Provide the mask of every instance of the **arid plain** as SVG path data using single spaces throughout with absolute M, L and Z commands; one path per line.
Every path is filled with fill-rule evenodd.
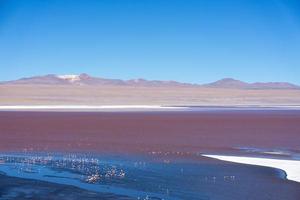
M 300 90 L 296 89 L 246 89 L 197 87 L 157 86 L 146 87 L 144 86 L 114 86 L 106 85 L 102 86 L 76 85 L 25 85 L 8 84 L 4 85 L 0 85 L 0 105 L 149 105 L 153 104 L 157 105 L 200 106 L 235 106 L 239 105 L 260 106 L 276 106 L 280 105 L 291 106 L 300 105 Z

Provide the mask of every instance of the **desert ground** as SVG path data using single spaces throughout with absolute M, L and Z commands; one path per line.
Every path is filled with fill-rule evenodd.
M 163 86 L 159 87 L 153 86 L 149 87 L 137 86 L 115 86 L 65 85 L 28 85 L 6 84 L 0 86 L 0 105 L 176 105 L 181 106 L 185 105 L 204 106 L 235 106 L 239 105 L 254 106 L 275 106 L 279 105 L 300 106 L 300 90 L 294 89 L 241 89 L 194 87 L 167 87 Z

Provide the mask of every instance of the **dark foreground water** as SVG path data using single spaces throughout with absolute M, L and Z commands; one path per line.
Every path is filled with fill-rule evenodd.
M 16 153 L 0 154 L 0 199 L 105 199 L 173 200 L 179 199 L 188 200 L 206 200 L 210 199 L 219 200 L 231 200 L 246 199 L 263 200 L 267 199 L 276 200 L 300 200 L 300 184 L 285 179 L 285 173 L 281 170 L 269 168 L 229 163 L 203 157 L 199 155 L 185 155 L 153 152 L 148 155 L 103 154 L 99 155 L 78 154 L 74 153 L 70 154 Z

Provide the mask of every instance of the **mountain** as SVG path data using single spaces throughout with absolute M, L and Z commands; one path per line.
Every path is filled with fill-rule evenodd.
M 239 89 L 300 89 L 300 86 L 285 82 L 270 82 L 262 83 L 264 82 L 249 83 L 229 78 L 222 79 L 212 83 L 200 85 L 201 84 L 180 83 L 182 82 L 170 81 L 149 80 L 141 79 L 124 80 L 118 79 L 110 79 L 95 77 L 83 73 L 79 75 L 59 75 L 51 74 L 43 76 L 37 76 L 10 81 L 0 83 L 1 84 L 27 85 L 86 85 L 97 86 L 104 85 L 127 86 L 140 86 L 149 87 L 147 86 L 156 87 L 166 86 L 179 87 L 199 87 L 216 88 Z
M 286 82 L 269 82 L 265 83 L 258 82 L 250 84 L 250 88 L 257 89 L 261 88 L 268 89 L 300 89 L 300 86 Z
M 87 74 L 73 75 L 62 75 L 48 74 L 50 75 L 41 76 L 37 76 L 26 78 L 24 78 L 12 81 L 2 82 L 2 84 L 22 84 L 29 85 L 33 84 L 42 85 L 101 85 L 99 84 L 108 85 L 120 85 L 124 84 L 124 81 L 116 79 L 108 79 L 92 77 Z
M 112 79 L 101 78 L 97 77 L 93 77 L 87 74 L 83 73 L 84 74 L 76 75 L 59 75 L 51 74 L 43 76 L 37 76 L 10 81 L 3 82 L 0 84 L 10 84 L 33 85 L 87 85 L 95 85 L 93 86 L 102 85 L 118 85 L 123 86 L 121 85 L 128 86 L 191 86 L 194 84 L 175 82 L 177 81 L 161 81 L 155 80 L 135 79 L 130 80 Z
M 207 87 L 222 88 L 245 88 L 249 85 L 248 83 L 237 80 L 230 78 L 225 78 L 220 80 L 219 80 L 215 82 L 207 84 L 205 84 L 203 85 Z
M 261 82 L 249 83 L 238 80 L 237 80 L 230 78 L 224 78 L 226 79 L 222 79 L 215 82 L 203 85 L 203 86 L 207 87 L 218 88 L 223 88 L 242 89 L 300 89 L 300 86 L 285 82 Z

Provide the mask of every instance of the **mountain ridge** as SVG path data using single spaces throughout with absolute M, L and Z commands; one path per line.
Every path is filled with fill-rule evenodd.
M 3 85 L 7 84 L 26 85 L 87 85 L 96 86 L 105 85 L 128 86 L 162 86 L 185 87 L 200 87 L 232 89 L 300 89 L 300 86 L 291 83 L 285 82 L 258 82 L 250 83 L 231 78 L 227 78 L 221 79 L 211 83 L 203 84 L 196 84 L 179 82 L 170 80 L 170 81 L 155 80 L 137 79 L 124 80 L 120 79 L 111 79 L 91 76 L 85 73 L 82 73 L 78 75 L 61 75 L 51 74 L 40 76 L 36 76 L 18 79 L 17 80 L 7 81 L 0 82 Z

